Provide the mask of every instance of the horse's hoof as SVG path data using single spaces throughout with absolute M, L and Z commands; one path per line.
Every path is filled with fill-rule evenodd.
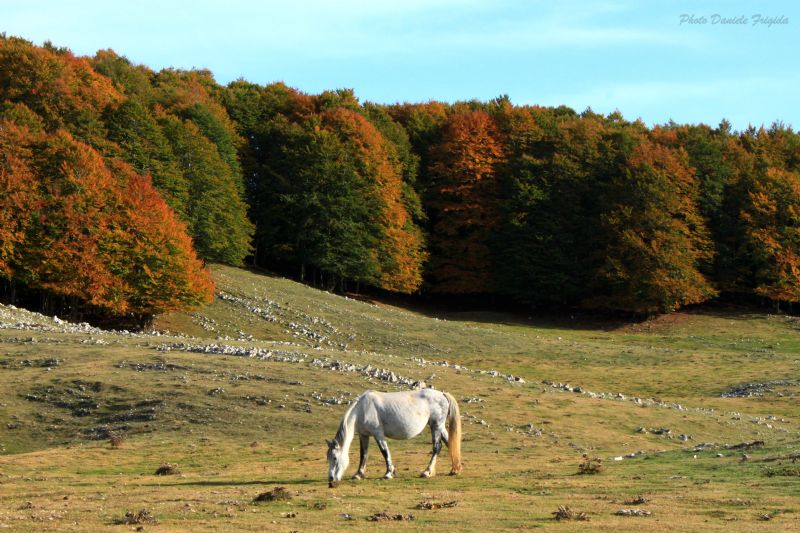
M 383 477 L 384 480 L 388 480 L 394 478 L 394 474 L 392 473 L 386 473 Z
M 352 479 L 357 480 L 361 480 L 365 478 L 365 475 L 363 474 L 357 473 L 352 476 Z
M 421 472 L 420 477 L 425 478 L 429 478 L 433 476 L 433 473 L 426 470 L 426 471 Z

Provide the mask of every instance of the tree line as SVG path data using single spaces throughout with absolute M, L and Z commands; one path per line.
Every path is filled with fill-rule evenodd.
M 781 123 L 735 132 L 725 120 L 716 127 L 670 123 L 649 128 L 616 112 L 606 115 L 564 107 L 514 106 L 505 95 L 488 102 L 377 104 L 359 101 L 350 89 L 308 95 L 278 82 L 264 86 L 240 80 L 221 86 L 207 70 L 152 70 L 105 49 L 90 58 L 76 57 L 68 50 L 3 36 L 0 46 L 0 285 L 7 296 L 26 291 L 77 309 L 137 317 L 209 302 L 214 288 L 202 262 L 251 263 L 330 289 L 349 290 L 364 287 L 409 294 L 494 296 L 536 307 L 562 306 L 644 313 L 665 312 L 727 294 L 748 295 L 779 303 L 800 301 L 800 135 Z

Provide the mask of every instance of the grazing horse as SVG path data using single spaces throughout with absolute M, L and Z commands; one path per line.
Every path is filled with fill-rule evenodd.
M 327 457 L 329 466 L 328 482 L 331 488 L 335 487 L 342 478 L 349 463 L 349 449 L 355 434 L 360 438 L 360 463 L 353 479 L 363 479 L 365 475 L 369 437 L 374 437 L 386 463 L 385 479 L 393 478 L 396 470 L 393 464 L 386 439 L 410 439 L 420 434 L 426 426 L 430 426 L 433 446 L 432 456 L 428 465 L 420 475 L 425 478 L 434 476 L 436 461 L 443 442 L 447 444 L 452 462 L 451 476 L 459 473 L 462 467 L 460 455 L 461 433 L 460 411 L 457 402 L 451 394 L 428 388 L 417 390 L 388 393 L 369 391 L 363 392 L 347 410 L 332 441 L 328 441 Z

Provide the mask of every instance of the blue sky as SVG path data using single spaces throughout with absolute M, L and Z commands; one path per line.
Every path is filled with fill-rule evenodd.
M 738 129 L 777 120 L 800 128 L 800 3 L 784 1 L 662 1 L 413 0 L 371 1 L 339 0 L 227 1 L 141 0 L 130 2 L 63 0 L 0 0 L 0 30 L 42 44 L 46 39 L 86 56 L 106 47 L 152 68 L 209 68 L 221 84 L 240 77 L 262 84 L 280 80 L 309 93 L 344 87 L 353 88 L 361 99 L 379 102 L 482 99 L 508 94 L 515 104 L 567 105 L 581 111 L 588 106 L 603 114 L 619 109 L 627 119 L 641 118 L 648 124 L 668 122 L 717 124 L 724 116 Z M 787 25 L 755 23 L 756 15 L 786 19 Z M 724 24 L 713 16 L 742 17 L 746 24 Z M 693 15 L 696 23 L 681 22 L 681 15 Z

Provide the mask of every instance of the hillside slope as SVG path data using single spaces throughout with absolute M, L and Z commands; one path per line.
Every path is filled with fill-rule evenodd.
M 397 528 L 437 527 L 460 530 L 515 529 L 557 524 L 551 515 L 561 504 L 588 515 L 594 525 L 608 529 L 666 528 L 679 524 L 690 530 L 785 529 L 799 526 L 797 469 L 791 458 L 798 456 L 799 324 L 795 318 L 726 310 L 676 314 L 642 324 L 613 327 L 485 313 L 452 313 L 440 316 L 345 298 L 285 280 L 227 267 L 213 267 L 217 288 L 216 301 L 197 313 L 162 316 L 150 333 L 109 332 L 67 323 L 6 306 L 0 306 L 0 526 L 21 530 L 106 530 L 128 513 L 146 509 L 158 520 L 160 530 L 367 530 L 373 513 L 415 514 L 415 522 L 392 523 Z M 336 491 L 325 486 L 324 439 L 333 436 L 347 402 L 366 389 L 399 390 L 423 383 L 451 392 L 460 400 L 464 425 L 464 475 L 417 479 L 429 453 L 429 436 L 390 444 L 400 478 L 382 482 L 381 458 L 373 444 L 368 480 L 344 482 Z M 291 501 L 255 504 L 252 498 L 281 484 L 291 492 Z M 597 475 L 578 475 L 582 454 L 604 461 Z M 628 507 L 646 508 L 652 516 L 630 517 L 613 514 Z M 417 504 L 457 501 L 457 508 L 416 509 Z M 179 475 L 154 476 L 163 463 L 178 464 Z M 649 502 L 643 505 L 625 503 L 641 493 Z

